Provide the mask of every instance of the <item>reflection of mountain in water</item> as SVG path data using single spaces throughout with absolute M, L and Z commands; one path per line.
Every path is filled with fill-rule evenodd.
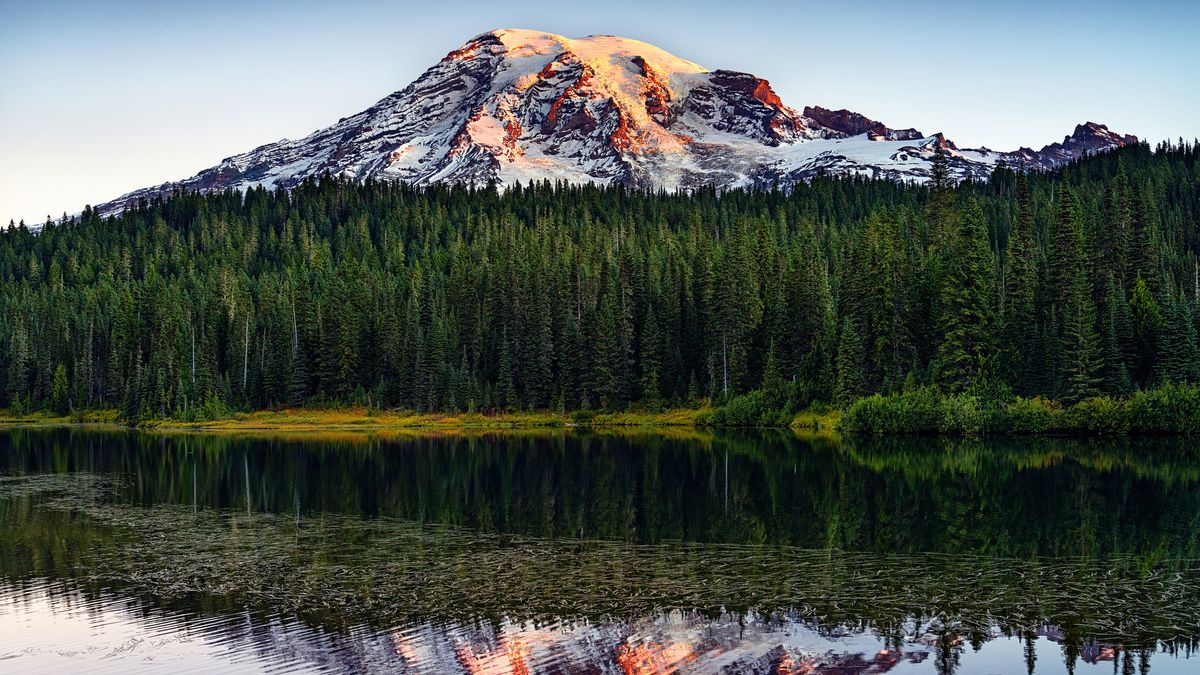
M 995 630 L 974 647 L 952 633 L 917 633 L 920 627 L 911 623 L 900 637 L 845 631 L 821 631 L 787 614 L 724 613 L 711 617 L 694 612 L 671 611 L 638 618 L 540 622 L 507 619 L 416 623 L 380 631 L 357 627 L 336 631 L 310 626 L 286 616 L 239 613 L 201 615 L 140 606 L 136 601 L 74 591 L 61 584 L 23 584 L 16 588 L 0 582 L 0 619 L 19 624 L 35 615 L 53 615 L 58 629 L 52 634 L 12 631 L 0 636 L 0 658 L 27 670 L 58 671 L 99 663 L 116 672 L 138 667 L 231 671 L 269 669 L 273 671 L 491 673 L 623 673 L 712 672 L 823 675 L 866 675 L 893 672 L 950 672 L 957 664 L 1003 660 L 998 652 L 1017 640 L 1028 657 L 1059 660 L 1060 647 L 1042 634 L 1009 638 Z M 1112 645 L 1091 646 L 1103 659 L 1151 665 L 1150 650 L 1126 651 Z M 1157 671 L 1182 663 L 1165 654 L 1153 661 Z
M 130 633 L 185 626 L 211 643 L 250 650 L 266 662 L 345 670 L 408 658 L 415 668 L 485 673 L 506 664 L 575 672 L 656 670 L 676 663 L 707 671 L 719 665 L 746 672 L 863 673 L 918 666 L 926 672 L 954 672 L 973 659 L 1023 659 L 1058 664 L 1105 662 L 1132 669 L 1158 649 L 1189 653 L 1200 633 L 1200 569 L 1196 567 L 1200 498 L 1192 450 L 1163 441 L 1076 444 L 1043 440 L 991 444 L 923 439 L 803 442 L 789 434 L 737 434 L 675 439 L 649 436 L 547 434 L 299 443 L 59 431 L 0 433 L 0 474 L 30 474 L 0 480 L 0 598 L 21 598 L 44 582 L 48 608 L 136 598 L 134 616 L 152 606 L 166 618 Z M 1186 663 L 1159 653 L 1155 673 Z

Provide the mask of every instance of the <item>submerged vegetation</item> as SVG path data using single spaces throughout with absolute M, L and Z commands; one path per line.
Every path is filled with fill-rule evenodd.
M 397 418 L 507 424 L 661 424 L 829 427 L 842 407 L 844 428 L 877 432 L 1190 433 L 1198 427 L 1195 383 L 1200 379 L 1200 189 L 1194 144 L 1121 148 L 1043 175 L 1000 169 L 987 181 L 950 186 L 940 161 L 930 187 L 854 178 L 819 178 L 794 190 L 654 195 L 598 186 L 533 185 L 500 191 L 322 179 L 285 191 L 178 195 L 137 205 L 119 217 L 102 219 L 91 209 L 34 233 L 21 226 L 0 233 L 0 395 L 14 417 L 114 408 L 128 422 L 168 420 L 177 425 L 255 418 L 256 411 L 360 407 Z

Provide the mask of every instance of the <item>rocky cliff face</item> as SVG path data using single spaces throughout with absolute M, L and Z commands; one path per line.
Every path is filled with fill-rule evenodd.
M 901 180 L 926 181 L 935 146 L 946 148 L 955 178 L 985 178 L 998 163 L 1041 169 L 1052 168 L 1087 154 L 1137 141 L 1090 122 L 1080 126 L 1061 143 L 1004 153 L 983 149 L 959 149 L 941 134 L 927 136 L 914 129 L 895 129 L 855 112 L 810 106 L 798 111 L 784 104 L 766 80 L 747 73 L 708 69 L 642 42 L 607 35 L 575 39 L 529 30 L 497 30 L 478 36 L 447 55 L 406 88 L 388 96 L 370 108 L 299 140 L 282 140 L 227 159 L 189 179 L 136 191 L 99 207 L 102 213 L 115 213 L 134 201 L 178 188 L 206 190 L 253 187 L 290 187 L 305 179 L 327 173 L 358 179 L 379 178 L 413 182 L 511 183 L 542 179 L 623 184 L 634 188 L 681 189 L 703 186 L 726 188 L 793 184 L 821 173 L 858 174 Z

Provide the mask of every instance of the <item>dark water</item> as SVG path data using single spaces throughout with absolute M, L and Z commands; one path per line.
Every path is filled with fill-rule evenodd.
M 1200 673 L 1200 656 L 1192 656 L 1200 634 L 1200 450 L 1183 441 L 1074 442 L 1058 440 L 993 442 L 928 440 L 806 441 L 789 434 L 594 435 L 550 432 L 385 439 L 353 436 L 266 440 L 65 430 L 0 432 L 0 672 L 315 671 L 550 673 L 710 672 L 863 674 L 872 673 Z

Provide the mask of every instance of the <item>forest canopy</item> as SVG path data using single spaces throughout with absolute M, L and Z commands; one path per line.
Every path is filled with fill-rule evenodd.
M 790 190 L 645 194 L 616 187 L 533 184 L 502 190 L 322 178 L 289 190 L 172 194 L 103 219 L 92 208 L 33 232 L 22 225 L 0 232 L 0 397 L 17 409 L 120 408 L 129 420 L 153 417 L 195 418 L 221 410 L 348 402 L 425 411 L 576 410 L 682 405 L 758 391 L 775 407 L 796 410 L 817 402 L 845 405 L 867 395 L 918 389 L 1046 397 L 1068 402 L 1200 379 L 1200 190 L 1196 143 L 1140 144 L 1089 157 L 1049 174 L 998 169 L 988 181 L 951 185 L 937 171 L 928 186 L 860 178 L 821 177 Z

